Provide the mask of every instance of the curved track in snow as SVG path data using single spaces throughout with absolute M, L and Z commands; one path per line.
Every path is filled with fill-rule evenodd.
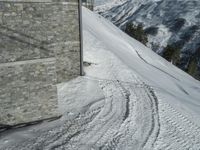
M 27 133 L 36 137 L 33 139 L 29 138 L 9 146 L 4 149 L 18 149 L 22 150 L 29 149 L 44 149 L 48 150 L 59 149 L 68 149 L 73 150 L 81 149 L 85 150 L 92 149 L 132 149 L 133 147 L 136 149 L 141 149 L 147 147 L 153 147 L 159 134 L 160 127 L 158 109 L 158 103 L 154 93 L 150 87 L 142 83 L 132 84 L 133 83 L 122 82 L 118 80 L 104 80 L 90 79 L 96 81 L 103 92 L 104 98 L 91 103 L 83 107 L 84 111 L 82 113 L 78 113 L 71 119 L 65 121 L 54 126 L 47 130 L 43 129 L 43 128 Z M 90 76 L 86 79 L 89 80 Z

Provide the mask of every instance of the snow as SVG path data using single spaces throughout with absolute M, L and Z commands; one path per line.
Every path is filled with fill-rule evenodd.
M 0 134 L 0 149 L 5 150 L 23 150 L 38 149 L 49 150 L 53 149 L 88 150 L 106 149 L 129 150 L 135 149 L 136 150 L 155 150 L 161 149 L 184 150 L 189 149 L 198 150 L 200 146 L 200 136 L 199 111 L 200 102 L 198 97 L 200 96 L 200 86 L 199 82 L 166 61 L 156 54 L 151 50 L 135 40 L 126 35 L 111 23 L 100 16 L 93 13 L 85 8 L 83 8 L 83 21 L 85 76 L 77 78 L 66 83 L 58 84 L 58 90 L 59 108 L 63 116 L 61 119 L 24 128 L 11 130 Z
M 200 113 L 200 108 L 199 110 L 200 103 L 199 94 L 200 87 L 200 83 L 192 77 L 182 71 L 156 54 L 150 49 L 144 46 L 144 45 L 128 36 L 121 31 L 116 27 L 108 21 L 97 15 L 95 18 L 100 18 L 98 19 L 91 19 L 95 15 L 86 11 L 83 16 L 84 24 L 84 30 L 88 31 L 94 35 L 92 36 L 98 37 L 98 40 L 102 42 L 106 47 L 106 48 L 117 56 L 131 69 L 144 81 L 154 88 L 160 94 L 163 99 L 165 99 L 172 104 L 177 106 L 181 109 L 186 109 L 190 108 L 190 110 L 195 112 L 198 116 Z
M 166 47 L 171 36 L 171 33 L 168 28 L 167 28 L 163 25 L 159 25 L 158 28 L 158 32 L 156 37 L 151 35 L 149 35 L 148 42 L 148 47 L 152 48 L 150 47 L 152 47 L 151 44 L 152 43 L 159 43 L 159 46 L 164 47 Z M 158 54 L 162 52 L 162 49 L 158 49 L 156 52 L 157 54 L 158 52 Z

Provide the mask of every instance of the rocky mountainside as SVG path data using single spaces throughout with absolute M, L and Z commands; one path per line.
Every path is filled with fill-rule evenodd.
M 135 24 L 143 24 L 145 30 L 148 35 L 148 46 L 158 53 L 162 55 L 164 48 L 168 45 L 175 47 L 180 50 L 180 60 L 179 67 L 187 72 L 193 61 L 193 69 L 196 67 L 196 71 L 193 71 L 193 76 L 200 79 L 199 75 L 200 75 L 199 69 L 200 59 L 200 1 L 198 0 L 122 0 L 114 1 L 113 3 L 107 0 L 104 4 L 97 2 L 95 10 L 103 16 L 112 21 L 115 25 L 119 27 L 123 30 L 128 22 L 132 22 Z

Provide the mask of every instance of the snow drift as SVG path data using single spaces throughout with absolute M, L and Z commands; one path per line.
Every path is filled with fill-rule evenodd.
M 105 45 L 107 50 L 112 52 L 119 58 L 131 69 L 144 81 L 154 88 L 160 97 L 178 108 L 183 110 L 189 113 L 195 112 L 197 116 L 200 115 L 200 82 L 195 79 L 168 62 L 148 48 L 139 42 L 135 40 L 128 36 L 111 23 L 102 17 L 98 15 L 94 15 L 90 12 L 84 9 L 83 14 L 84 25 L 84 30 L 89 32 Z

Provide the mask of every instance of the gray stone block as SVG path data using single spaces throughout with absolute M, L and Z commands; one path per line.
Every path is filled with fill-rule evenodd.
M 56 83 L 65 82 L 75 77 L 80 75 L 80 43 L 78 5 L 78 0 L 10 0 L 4 1 L 0 0 L 0 124 L 5 124 L 12 125 L 40 120 L 57 116 L 59 115 L 57 100 L 57 94 Z

